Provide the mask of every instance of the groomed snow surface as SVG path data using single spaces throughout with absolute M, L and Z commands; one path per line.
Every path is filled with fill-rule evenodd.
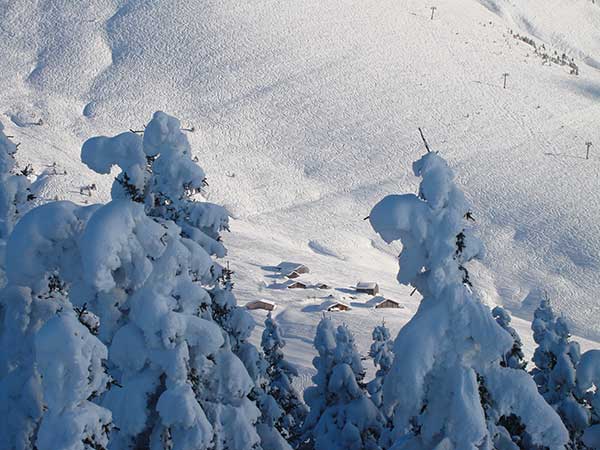
M 473 207 L 473 216 L 488 253 L 470 272 L 476 288 L 490 305 L 503 304 L 516 316 L 513 321 L 529 355 L 533 349 L 528 320 L 544 293 L 579 336 L 584 351 L 600 341 L 600 221 L 598 187 L 600 172 L 600 71 L 600 5 L 586 0 L 532 0 L 519 5 L 503 0 L 438 0 L 433 21 L 429 5 L 417 0 L 189 1 L 101 0 L 86 2 L 21 0 L 0 5 L 0 120 L 19 145 L 18 162 L 51 173 L 40 187 L 40 201 L 56 198 L 89 203 L 108 200 L 113 177 L 94 174 L 80 163 L 81 143 L 92 135 L 115 135 L 127 127 L 138 131 L 156 109 L 181 117 L 192 147 L 208 177 L 210 201 L 224 205 L 234 217 L 231 234 L 225 236 L 239 303 L 263 298 L 277 303 L 275 314 L 287 337 L 286 355 L 298 365 L 305 385 L 311 372 L 312 341 L 326 295 L 332 293 L 350 304 L 352 311 L 331 313 L 335 322 L 348 324 L 363 355 L 369 350 L 372 329 L 384 319 L 393 336 L 414 313 L 420 297 L 396 282 L 398 245 L 387 246 L 363 219 L 378 200 L 391 193 L 416 191 L 417 183 L 409 167 L 424 151 L 416 127 L 422 127 L 431 146 L 448 160 Z M 307 264 L 312 271 L 299 279 L 329 284 L 333 290 L 274 289 L 284 281 L 272 267 L 286 260 Z M 373 309 L 367 294 L 349 298 L 358 280 L 379 282 L 383 295 L 401 301 L 402 309 Z M 570 75 L 568 67 L 547 63 L 526 43 L 514 37 L 515 32 L 532 39 L 551 55 L 566 53 L 579 66 L 579 76 Z M 97 185 L 91 196 L 81 195 L 81 186 Z M 585 141 L 593 142 L 590 160 L 585 160 Z M 251 313 L 262 324 L 264 311 Z M 503 73 L 508 73 L 506 90 L 502 86 Z

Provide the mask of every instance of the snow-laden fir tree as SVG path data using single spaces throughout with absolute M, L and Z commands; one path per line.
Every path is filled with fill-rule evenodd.
M 267 372 L 268 385 L 266 390 L 276 401 L 283 413 L 275 425 L 288 442 L 295 446 L 299 444 L 301 428 L 307 413 L 307 409 L 293 385 L 293 379 L 299 375 L 297 369 L 285 359 L 283 350 L 286 344 L 280 327 L 269 312 L 265 322 L 265 328 L 262 335 L 261 344 L 268 365 Z
M 570 340 L 570 333 L 566 321 L 561 317 L 556 317 L 547 298 L 543 298 L 535 312 L 532 327 L 534 339 L 538 345 L 534 351 L 533 362 L 535 366 L 531 372 L 540 392 L 546 400 L 560 415 L 570 434 L 570 448 L 576 449 L 580 448 L 581 438 L 585 429 L 589 426 L 591 418 L 590 413 L 577 387 L 577 368 L 580 358 L 580 349 L 578 343 Z
M 233 332 L 238 339 L 234 347 L 236 353 L 243 363 L 253 382 L 253 386 L 248 398 L 255 401 L 260 411 L 260 415 L 256 427 L 261 440 L 261 445 L 264 450 L 291 450 L 290 446 L 281 434 L 279 424 L 284 412 L 281 407 L 269 391 L 269 384 L 268 363 L 264 355 L 254 345 L 247 341 L 250 333 L 253 328 L 253 322 L 247 333 L 239 333 L 239 322 L 226 322 L 233 326 L 227 328 L 228 331 Z M 244 324 L 249 313 L 235 305 L 230 312 L 229 318 L 240 318 Z M 221 317 L 225 319 L 229 315 L 225 315 Z
M 255 326 L 254 320 L 245 308 L 238 306 L 233 292 L 232 271 L 223 268 L 219 277 L 219 283 L 214 285 L 210 292 L 212 300 L 211 310 L 213 319 L 219 324 L 227 335 L 232 351 L 243 363 L 252 381 L 253 385 L 248 397 L 255 402 L 260 412 L 260 416 L 256 424 L 256 428 L 261 441 L 261 445 L 264 450 L 291 450 L 290 446 L 280 432 L 280 421 L 285 412 L 268 390 L 269 379 L 268 370 L 268 363 L 265 357 L 249 339 Z
M 161 112 L 157 112 L 144 130 L 143 138 L 133 133 L 124 133 L 113 138 L 101 137 L 92 138 L 85 143 L 82 150 L 82 160 L 93 170 L 99 173 L 108 173 L 115 164 L 122 170 L 113 184 L 112 192 L 113 198 L 124 198 L 143 204 L 148 215 L 157 219 L 174 221 L 181 229 L 181 235 L 200 244 L 208 254 L 220 258 L 226 256 L 226 250 L 222 243 L 220 233 L 228 229 L 228 212 L 222 207 L 202 200 L 201 191 L 208 185 L 204 172 L 192 159 L 190 146 L 178 120 Z M 254 321 L 246 310 L 237 306 L 237 302 L 232 292 L 233 284 L 230 271 L 214 261 L 210 271 L 214 281 L 207 290 L 212 300 L 208 310 L 213 319 L 228 333 L 232 351 L 237 354 L 252 353 L 254 346 L 247 341 L 254 327 Z M 253 374 L 255 369 L 248 367 Z
M 389 331 L 383 322 L 381 325 L 375 327 L 372 333 L 373 342 L 370 348 L 369 355 L 377 369 L 374 379 L 368 383 L 367 388 L 372 400 L 379 409 L 382 405 L 382 387 L 386 376 L 391 368 L 394 357 L 393 355 L 392 344 Z
M 324 317 L 318 325 L 314 343 L 319 355 L 312 360 L 317 371 L 313 379 L 314 385 L 305 390 L 305 400 L 309 408 L 309 414 L 305 423 L 306 439 L 318 450 L 374 450 L 379 449 L 378 440 L 383 427 L 383 417 L 367 394 L 363 381 L 365 373 L 351 333 L 346 325 L 341 325 L 335 330 L 330 319 Z
M 600 448 L 600 350 L 589 350 L 581 356 L 577 369 L 577 380 L 578 394 L 584 401 L 589 414 L 589 422 L 588 426 L 584 431 L 579 442 L 585 446 L 581 448 L 596 449 Z
M 249 320 L 235 306 L 235 297 L 223 285 L 223 268 L 210 257 L 222 257 L 226 253 L 219 234 L 228 227 L 228 216 L 223 207 L 202 201 L 199 195 L 207 183 L 203 171 L 192 159 L 190 146 L 178 120 L 161 112 L 156 112 L 141 137 L 133 133 L 89 139 L 82 148 L 82 161 L 98 173 L 109 173 L 114 164 L 122 169 L 112 188 L 113 210 L 97 216 L 89 236 L 84 233 L 82 242 L 90 242 L 85 251 L 91 255 L 87 283 L 80 292 L 89 298 L 89 308 L 98 311 L 101 320 L 100 336 L 109 343 L 109 367 L 121 385 L 120 389 L 111 389 L 101 402 L 112 411 L 118 430 L 112 435 L 111 448 L 141 447 L 155 449 L 255 449 L 261 446 L 255 424 L 261 415 L 255 401 L 248 398 L 256 384 L 239 357 L 241 340 L 233 339 L 219 315 L 226 302 L 232 313 L 228 318 L 242 334 L 247 332 Z
M 0 248 L 3 248 L 7 239 L 19 217 L 27 210 L 29 201 L 33 198 L 30 188 L 31 184 L 24 172 L 18 170 L 15 155 L 17 151 L 17 145 L 13 142 L 5 135 L 3 125 L 0 121 Z M 0 261 L 0 266 L 3 266 L 4 262 Z M 0 256 L 1 261 L 4 258 Z
M 415 315 L 400 331 L 394 343 L 395 360 L 384 382 L 383 395 L 385 413 L 393 419 L 394 450 L 445 450 L 492 449 L 504 442 L 512 445 L 506 429 L 502 425 L 509 417 L 522 426 L 533 444 L 561 450 L 568 441 L 568 433 L 558 416 L 539 394 L 530 376 L 524 371 L 501 367 L 500 362 L 513 345 L 511 337 L 496 323 L 490 311 L 470 289 L 471 282 L 465 263 L 483 254 L 482 245 L 466 225 L 469 209 L 463 194 L 454 184 L 454 176 L 447 164 L 437 153 L 430 152 L 413 164 L 414 174 L 422 178 L 418 194 L 390 195 L 375 205 L 369 217 L 373 227 L 387 243 L 400 239 L 403 248 L 399 258 L 400 266 L 398 282 L 415 286 L 423 298 Z
M 522 341 L 516 330 L 511 325 L 511 317 L 508 311 L 500 306 L 497 306 L 492 309 L 492 314 L 496 321 L 504 330 L 508 332 L 513 340 L 513 344 L 510 350 L 505 354 L 500 364 L 505 367 L 509 367 L 515 369 L 525 369 L 527 364 L 522 348 Z
M 534 340 L 537 345 L 532 360 L 535 366 L 531 371 L 540 392 L 550 403 L 554 404 L 565 391 L 571 392 L 575 385 L 575 370 L 580 357 L 579 343 L 570 340 L 570 332 L 564 318 L 556 316 L 547 298 L 542 298 L 538 307 L 535 311 L 532 326 Z
M 246 309 L 238 306 L 232 290 L 231 272 L 226 268 L 220 278 L 221 282 L 211 290 L 213 313 L 214 320 L 219 324 L 228 335 L 232 350 L 242 361 L 253 383 L 249 398 L 255 401 L 260 411 L 257 427 L 263 449 L 268 450 L 289 450 L 290 446 L 280 432 L 281 428 L 280 422 L 285 412 L 268 390 L 269 383 L 268 364 L 264 354 L 257 349 L 249 340 L 255 325 L 254 320 Z
M 328 396 L 328 386 L 334 364 L 334 355 L 336 346 L 335 335 L 335 328 L 331 320 L 324 316 L 317 326 L 314 341 L 314 346 L 317 351 L 318 355 L 313 358 L 313 365 L 316 370 L 316 374 L 312 377 L 313 385 L 306 388 L 304 392 L 304 400 L 309 409 L 308 413 L 303 426 L 303 441 L 309 442 L 310 447 L 314 449 L 314 431 L 321 416 L 327 406 Z
M 540 299 L 540 303 L 534 312 L 534 318 L 531 324 L 533 332 L 533 336 L 537 346 L 534 352 L 533 361 L 535 365 L 532 369 L 531 373 L 537 385 L 539 390 L 543 395 L 547 392 L 548 388 L 549 375 L 553 366 L 556 362 L 551 351 L 555 341 L 559 338 L 554 334 L 554 329 L 556 318 L 552 310 L 548 299 L 545 297 Z
M 111 412 L 93 402 L 107 389 L 110 380 L 102 365 L 107 356 L 107 348 L 94 335 L 96 318 L 82 309 L 75 311 L 62 277 L 77 276 L 81 261 L 78 245 L 81 230 L 97 207 L 82 208 L 68 202 L 56 202 L 33 209 L 18 222 L 7 243 L 7 284 L 0 294 L 2 321 L 0 330 L 0 448 L 8 450 L 36 448 L 40 450 L 71 449 L 97 450 L 106 448 L 111 427 Z

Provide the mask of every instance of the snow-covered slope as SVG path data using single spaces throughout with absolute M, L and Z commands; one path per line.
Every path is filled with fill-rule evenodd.
M 23 0 L 0 4 L 0 119 L 20 144 L 20 158 L 40 171 L 54 161 L 68 173 L 48 178 L 43 196 L 89 201 L 106 199 L 111 180 L 93 175 L 78 161 L 81 144 L 88 136 L 141 128 L 155 110 L 163 109 L 196 129 L 188 136 L 209 178 L 211 200 L 225 204 L 236 219 L 228 240 L 240 303 L 262 297 L 278 302 L 279 318 L 292 338 L 287 350 L 309 365 L 310 347 L 322 300 L 306 297 L 327 295 L 327 291 L 287 291 L 268 288 L 274 274 L 263 268 L 289 259 L 308 264 L 314 272 L 306 278 L 334 285 L 339 296 L 359 279 L 379 280 L 385 294 L 400 299 L 408 307 L 394 312 L 361 306 L 369 297 L 356 298 L 353 311 L 339 315 L 358 334 L 362 351 L 366 350 L 372 327 L 384 317 L 394 333 L 410 316 L 419 301 L 395 282 L 397 248 L 387 248 L 363 220 L 374 203 L 388 193 L 415 190 L 410 164 L 424 151 L 416 128 L 422 126 L 431 145 L 450 161 L 471 201 L 488 253 L 484 263 L 473 272 L 490 302 L 506 304 L 517 317 L 528 319 L 535 304 L 523 301 L 533 289 L 546 290 L 556 308 L 564 314 L 577 333 L 594 341 L 600 340 L 599 305 L 596 294 L 600 289 L 600 222 L 598 184 L 600 172 L 600 6 L 587 0 L 438 0 L 433 21 L 429 4 L 416 0 L 175 0 L 95 0 L 87 2 Z M 566 66 L 544 64 L 530 45 L 514 37 L 510 32 L 531 38 L 551 56 L 565 52 L 579 66 L 579 76 L 570 75 Z M 78 194 L 80 186 L 92 183 L 99 185 L 91 200 Z M 591 159 L 585 160 L 585 141 L 594 142 Z M 528 323 L 517 320 L 518 329 L 525 331 Z M 502 74 L 509 73 L 504 90 Z

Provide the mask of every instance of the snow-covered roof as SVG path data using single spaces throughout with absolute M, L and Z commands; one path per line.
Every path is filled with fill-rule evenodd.
M 400 302 L 396 300 L 388 298 L 381 297 L 374 301 L 376 307 L 386 302 L 391 302 L 395 304 L 400 305 Z M 372 299 L 375 300 L 375 299 L 376 298 Z
M 357 289 L 373 289 L 377 287 L 379 285 L 375 282 L 365 282 L 359 281 L 356 286 Z
M 322 304 L 322 309 L 329 311 L 330 310 L 336 308 L 334 307 L 342 306 L 348 309 L 352 309 L 352 307 L 347 303 L 340 300 L 334 300 L 330 301 L 327 301 Z
M 276 303 L 272 301 L 264 299 L 261 299 L 257 300 L 251 301 L 247 303 L 246 302 L 246 306 L 252 304 L 260 304 L 258 303 L 266 304 L 274 306 L 276 306 Z
M 281 284 L 288 287 L 296 284 L 300 284 L 307 287 L 309 286 L 309 283 L 308 282 L 296 279 L 289 279 L 282 283 Z
M 308 272 L 308 268 L 306 265 L 299 263 L 284 261 L 277 266 L 277 268 L 283 273 L 290 273 L 294 271 L 301 273 L 301 271 Z
M 380 295 L 375 295 L 377 296 L 373 296 L 367 303 L 372 305 L 376 305 L 386 300 L 386 299 L 384 296 Z
M 275 303 L 271 301 L 262 299 L 263 300 L 257 300 L 246 303 L 245 307 L 248 309 L 253 310 L 258 309 L 273 310 L 277 307 L 276 303 Z

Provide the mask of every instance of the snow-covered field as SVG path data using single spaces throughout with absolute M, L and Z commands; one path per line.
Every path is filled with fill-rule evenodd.
M 438 0 L 430 5 L 417 0 L 171 0 L 95 0 L 86 2 L 21 0 L 0 3 L 0 119 L 20 146 L 20 163 L 31 163 L 38 173 L 54 162 L 68 174 L 50 177 L 43 196 L 86 201 L 79 187 L 93 183 L 99 186 L 90 201 L 107 200 L 112 178 L 94 175 L 79 162 L 81 143 L 90 136 L 141 128 L 155 110 L 168 111 L 195 129 L 188 135 L 210 184 L 211 201 L 225 205 L 234 217 L 231 235 L 226 236 L 240 304 L 260 297 L 277 302 L 277 316 L 287 333 L 290 359 L 309 371 L 315 327 L 321 315 L 322 298 L 332 292 L 342 297 L 359 279 L 378 281 L 384 294 L 404 303 L 404 310 L 375 310 L 367 305 L 368 295 L 350 299 L 354 310 L 332 316 L 350 325 L 363 352 L 368 348 L 372 328 L 384 319 L 394 334 L 411 316 L 420 300 L 395 281 L 398 249 L 386 246 L 363 219 L 379 199 L 392 192 L 414 192 L 417 186 L 409 166 L 424 152 L 417 128 L 422 126 L 431 146 L 449 160 L 474 208 L 474 215 L 488 251 L 483 263 L 473 269 L 474 281 L 490 303 L 507 305 L 529 352 L 532 348 L 528 321 L 535 304 L 525 300 L 531 292 L 545 292 L 572 326 L 585 350 L 600 342 L 600 197 L 598 191 L 600 166 L 600 5 L 587 0 Z M 334 290 L 284 290 L 267 287 L 277 280 L 268 268 L 284 260 L 306 263 L 312 270 L 306 279 L 330 284 Z M 571 75 L 569 67 L 544 62 L 516 33 L 534 40 L 550 56 L 565 54 L 579 67 L 579 76 Z M 585 141 L 593 142 L 590 160 L 585 160 Z M 253 313 L 260 324 L 265 314 Z M 429 6 L 437 6 L 433 21 Z

